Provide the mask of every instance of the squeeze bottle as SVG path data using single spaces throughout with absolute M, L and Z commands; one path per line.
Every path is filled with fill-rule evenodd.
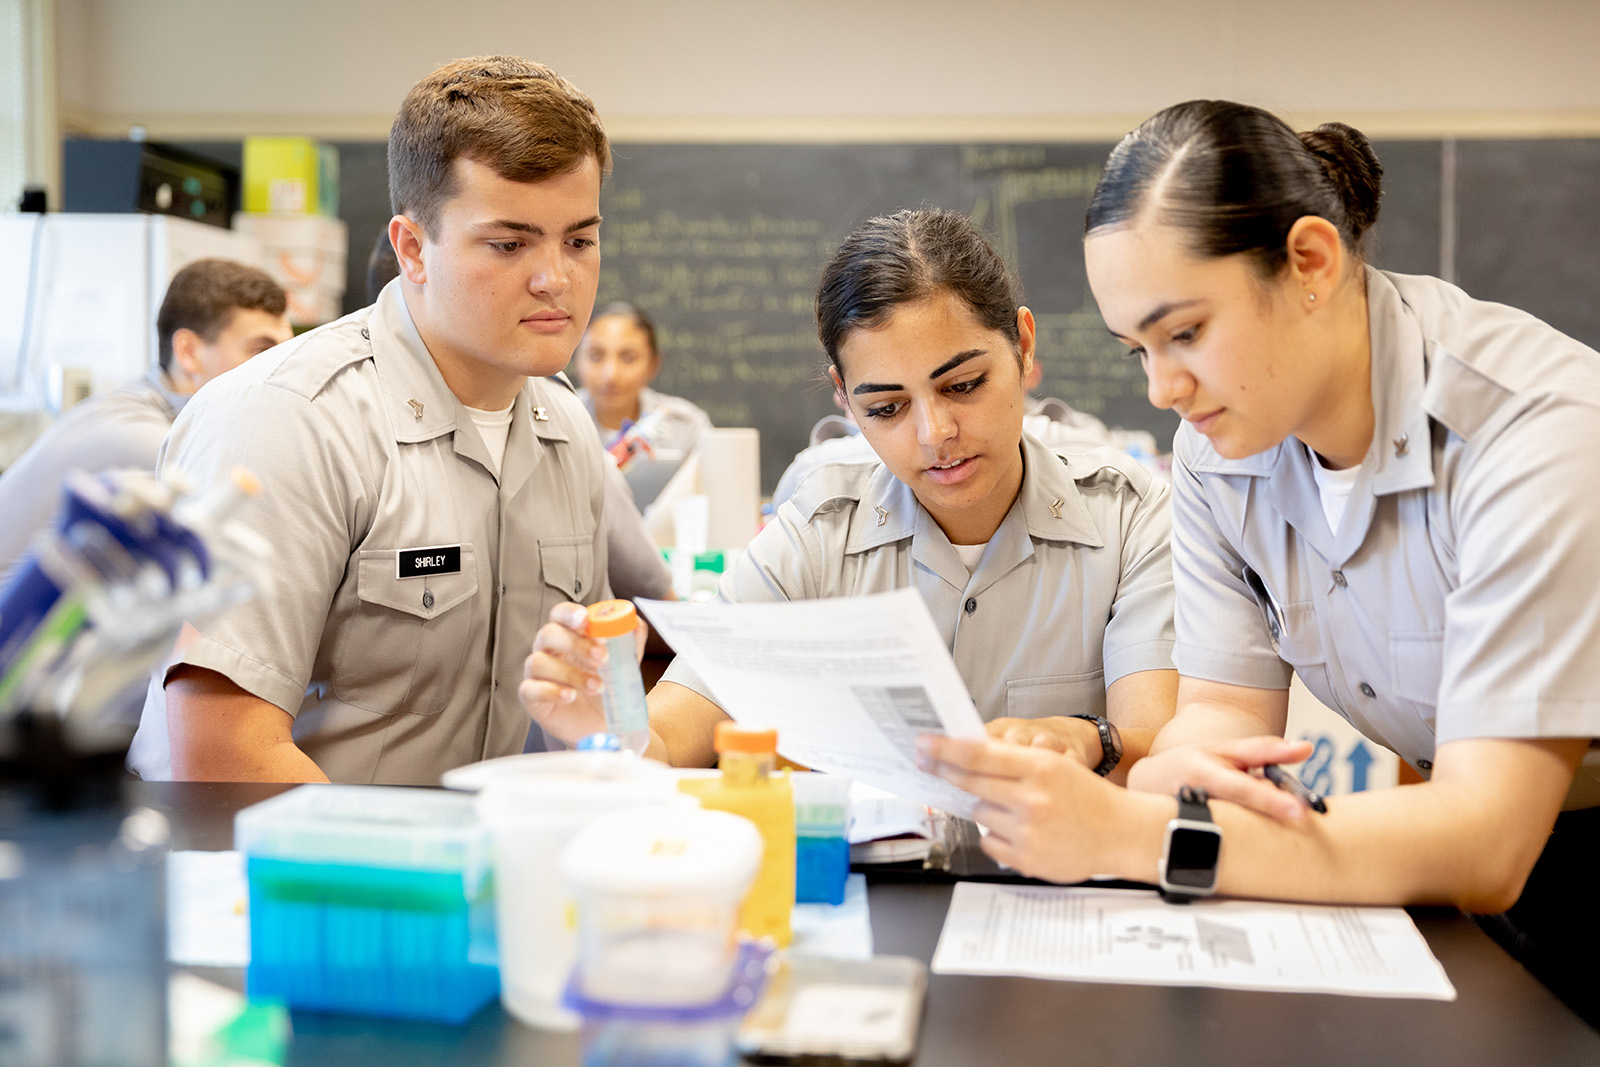
M 775 777 L 777 731 L 743 729 L 730 720 L 716 726 L 714 745 L 719 755 L 720 777 L 681 779 L 678 788 L 699 798 L 702 808 L 728 811 L 753 821 L 762 836 L 764 847 L 761 865 L 741 908 L 739 920 L 741 930 L 753 937 L 770 937 L 782 948 L 792 940 L 791 915 L 795 899 L 796 844 L 793 793 L 788 771 Z

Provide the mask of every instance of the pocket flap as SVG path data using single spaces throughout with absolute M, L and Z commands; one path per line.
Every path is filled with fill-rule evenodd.
M 464 544 L 461 548 L 461 570 L 455 573 L 403 578 L 397 576 L 398 550 L 361 550 L 358 556 L 357 595 L 363 602 L 396 610 L 426 620 L 434 618 L 473 597 L 478 588 L 474 546 Z
M 560 590 L 571 600 L 575 601 L 586 594 L 592 595 L 597 591 L 587 588 L 592 579 L 594 555 L 594 538 L 590 536 L 570 536 L 540 539 L 539 548 L 542 579 L 545 584 Z
M 1104 715 L 1106 702 L 1103 670 L 1083 674 L 1051 676 L 1027 679 L 1011 679 L 1006 681 L 1006 713 L 1008 717 L 1028 719 L 1083 714 Z

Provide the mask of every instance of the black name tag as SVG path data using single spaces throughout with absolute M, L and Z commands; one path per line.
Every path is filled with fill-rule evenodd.
M 401 579 L 455 573 L 459 573 L 461 569 L 461 545 L 440 546 L 402 549 L 398 551 L 398 568 L 397 577 Z

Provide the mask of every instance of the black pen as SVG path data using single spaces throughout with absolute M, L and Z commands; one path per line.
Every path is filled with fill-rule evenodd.
M 1275 764 L 1268 764 L 1261 767 L 1265 778 L 1279 788 L 1295 796 L 1310 809 L 1320 814 L 1325 814 L 1327 810 L 1325 800 L 1321 795 L 1305 786 L 1294 774 Z

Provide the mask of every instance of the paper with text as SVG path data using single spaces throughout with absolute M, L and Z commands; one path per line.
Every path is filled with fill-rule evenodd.
M 934 973 L 1005 974 L 1054 979 L 1454 1000 L 1456 991 L 1409 916 L 1400 908 L 1340 907 L 1227 900 L 1205 900 L 1170 906 L 1150 892 L 1086 888 L 1015 886 L 964 882 L 957 885 L 932 963 Z
M 845 776 L 969 818 L 975 798 L 916 768 L 913 743 L 920 732 L 942 732 L 959 737 L 983 738 L 983 724 L 919 593 L 906 589 L 862 597 L 748 604 L 637 602 L 649 621 L 709 686 L 721 708 L 742 725 L 778 730 L 780 754 L 804 766 Z

